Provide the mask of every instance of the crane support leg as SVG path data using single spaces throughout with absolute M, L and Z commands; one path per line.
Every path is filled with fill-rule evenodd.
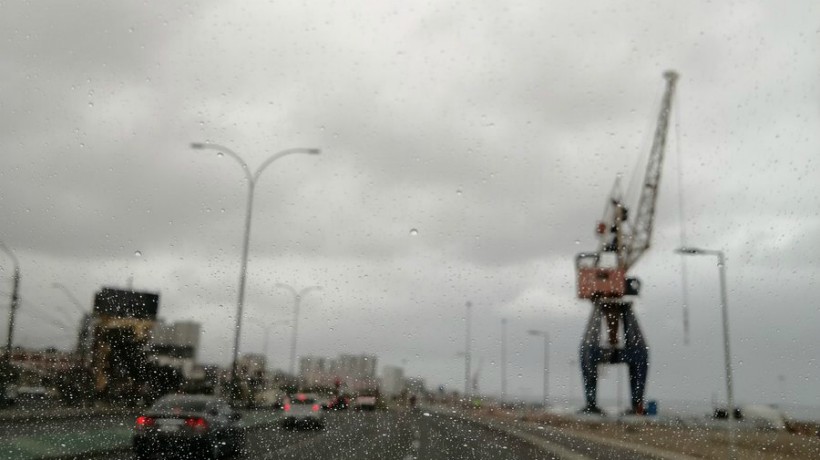
M 648 348 L 633 310 L 631 302 L 615 301 L 594 301 L 592 310 L 580 348 L 580 360 L 586 404 L 583 412 L 594 413 L 601 413 L 597 405 L 598 364 L 627 364 L 629 372 L 632 413 L 642 414 L 648 367 Z M 608 346 L 601 346 L 601 328 L 604 318 L 608 327 Z M 617 338 L 618 327 L 623 324 L 624 347 L 618 347 Z

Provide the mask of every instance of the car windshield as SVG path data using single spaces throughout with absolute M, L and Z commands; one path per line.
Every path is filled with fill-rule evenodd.
M 525 459 L 820 458 L 820 0 L 256 0 L 0 0 L 0 459 L 69 458 Z M 181 444 L 164 443 L 162 436 L 186 438 Z

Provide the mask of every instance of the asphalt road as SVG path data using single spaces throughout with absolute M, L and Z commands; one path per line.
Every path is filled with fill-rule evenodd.
M 555 457 L 513 437 L 473 424 L 421 412 L 387 412 L 365 413 L 342 412 L 328 414 L 325 430 L 303 431 L 292 431 L 273 426 L 250 430 L 247 435 L 245 458 L 262 460 L 269 459 L 394 459 L 399 460 L 422 459 L 463 459 L 496 460 L 519 459 L 551 459 Z M 115 459 L 134 459 L 130 452 L 109 457 Z

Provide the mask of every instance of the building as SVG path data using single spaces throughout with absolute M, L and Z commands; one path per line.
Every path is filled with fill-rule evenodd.
M 373 355 L 363 355 L 341 354 L 336 359 L 314 356 L 305 356 L 300 358 L 299 365 L 299 378 L 303 385 L 312 386 L 334 387 L 339 386 L 349 391 L 371 390 L 377 388 L 378 384 L 376 373 L 377 357 Z
M 20 371 L 19 383 L 23 385 L 36 386 L 55 379 L 62 374 L 66 374 L 74 369 L 78 362 L 77 356 L 72 353 L 50 348 L 39 350 L 26 349 L 19 347 L 15 347 L 12 351 L 10 359 L 12 364 Z
M 361 355 L 341 354 L 331 363 L 330 372 L 333 376 L 334 381 L 339 383 L 350 391 L 356 392 L 364 390 L 371 390 L 377 388 L 378 384 L 376 373 L 377 357 L 373 355 Z
M 90 361 L 95 391 L 98 395 L 110 398 L 128 398 L 138 396 L 145 383 L 145 371 L 149 342 L 159 306 L 159 294 L 109 288 L 103 288 L 95 294 L 94 305 L 91 322 L 93 331 L 91 335 L 92 343 Z
M 299 360 L 299 378 L 306 386 L 320 386 L 329 387 L 334 385 L 333 375 L 331 373 L 331 365 L 332 359 L 316 356 L 302 356 Z
M 401 395 L 405 388 L 405 381 L 403 368 L 400 367 L 387 365 L 382 368 L 380 391 L 383 396 L 392 398 Z
M 189 380 L 193 379 L 204 378 L 201 368 L 196 365 L 196 359 L 201 333 L 201 325 L 195 322 L 185 321 L 168 324 L 162 321 L 157 321 L 151 331 L 149 361 L 158 366 L 169 366 L 178 369 L 184 378 Z

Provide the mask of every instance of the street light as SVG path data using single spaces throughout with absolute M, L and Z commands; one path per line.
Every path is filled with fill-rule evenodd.
M 703 255 L 716 256 L 719 270 L 719 278 L 720 286 L 724 350 L 725 372 L 725 376 L 727 392 L 727 412 L 729 424 L 729 457 L 735 459 L 735 446 L 734 440 L 735 422 L 732 369 L 730 349 L 730 345 L 728 320 L 728 306 L 726 286 L 725 265 L 725 258 L 723 252 L 718 250 L 712 250 L 689 247 L 680 247 L 675 252 L 682 255 Z
M 251 218 L 255 187 L 257 181 L 261 173 L 273 162 L 286 155 L 299 153 L 308 154 L 319 154 L 321 150 L 310 148 L 294 148 L 281 151 L 271 156 L 262 163 L 253 174 L 248 166 L 240 156 L 231 150 L 221 145 L 209 143 L 191 143 L 190 148 L 198 150 L 216 150 L 218 156 L 227 155 L 237 161 L 241 167 L 248 183 L 248 191 L 246 209 L 243 244 L 240 272 L 235 330 L 231 371 L 231 398 L 234 398 L 238 387 L 237 382 L 237 366 L 242 314 L 244 303 L 249 242 L 251 226 Z
M 295 376 L 295 367 L 298 326 L 298 321 L 301 301 L 304 296 L 311 291 L 316 290 L 321 290 L 322 286 L 309 286 L 297 292 L 293 287 L 284 283 L 277 283 L 276 286 L 289 290 L 294 297 L 294 314 L 293 318 L 290 357 L 289 372 L 291 376 Z
M 549 354 L 549 336 L 547 332 L 542 330 L 528 330 L 528 334 L 534 336 L 542 336 L 544 339 L 544 353 L 543 376 L 543 405 L 545 411 L 548 406 L 548 376 Z
M 13 343 L 13 335 L 16 311 L 19 303 L 19 290 L 20 274 L 19 261 L 13 252 L 0 240 L 0 248 L 12 259 L 14 267 L 13 284 L 13 288 L 11 293 L 7 340 L 6 351 L 6 358 L 10 363 Z

